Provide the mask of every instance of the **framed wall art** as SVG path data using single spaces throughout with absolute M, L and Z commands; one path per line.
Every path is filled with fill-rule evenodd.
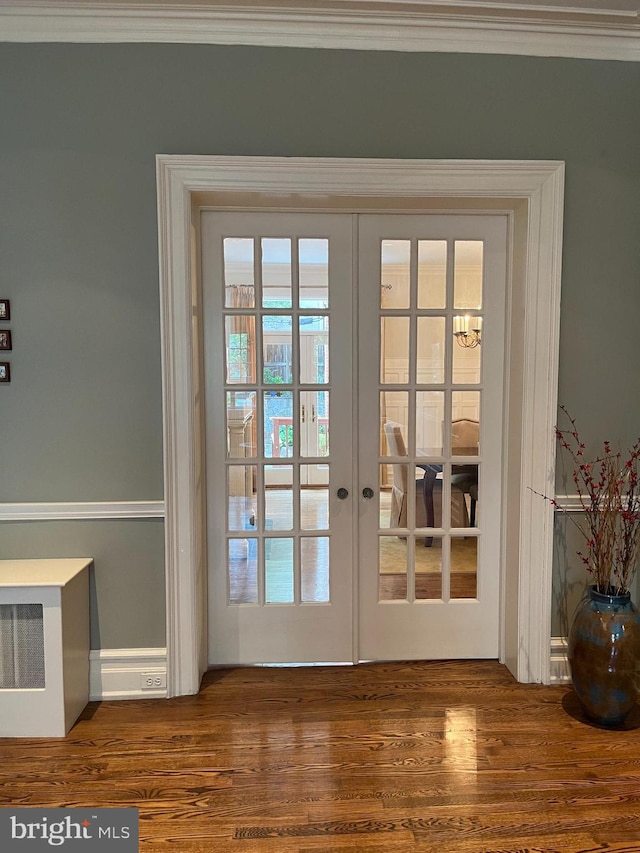
M 10 382 L 10 362 L 0 362 L 0 383 L 6 383 Z
M 12 350 L 12 338 L 10 330 L 0 330 L 0 351 L 8 351 Z
M 0 299 L 0 321 L 8 321 L 10 318 L 10 299 Z

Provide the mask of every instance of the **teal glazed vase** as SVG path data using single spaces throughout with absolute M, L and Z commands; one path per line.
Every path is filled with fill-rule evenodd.
M 568 655 L 574 689 L 588 717 L 595 723 L 605 726 L 613 726 L 622 724 L 634 706 L 638 697 L 640 658 L 640 617 L 628 593 L 617 595 L 602 594 L 592 585 L 587 596 L 578 607 L 570 630 Z

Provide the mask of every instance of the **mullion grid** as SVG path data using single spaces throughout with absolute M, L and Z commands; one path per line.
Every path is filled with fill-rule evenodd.
M 413 604 L 416 600 L 415 584 L 416 514 L 416 479 L 415 475 L 416 441 L 416 393 L 417 371 L 417 314 L 416 309 L 418 301 L 417 295 L 418 283 L 418 242 L 416 238 L 410 239 L 409 290 L 409 358 L 407 414 L 408 473 L 407 484 L 407 524 L 411 532 L 407 540 L 407 601 Z

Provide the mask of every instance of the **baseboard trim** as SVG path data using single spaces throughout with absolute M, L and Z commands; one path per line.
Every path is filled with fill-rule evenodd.
M 565 684 L 571 682 L 571 678 L 568 657 L 568 643 L 567 638 L 563 637 L 551 637 L 550 664 L 550 684 Z
M 91 651 L 89 672 L 90 682 L 90 701 L 156 698 L 166 698 L 167 648 L 134 648 L 132 649 L 103 649 Z M 164 687 L 148 689 L 142 687 L 143 675 L 151 675 L 161 679 Z
M 92 502 L 44 502 L 0 503 L 0 521 L 39 521 L 123 519 L 148 518 L 165 518 L 165 503 L 161 500 L 154 501 L 114 501 Z
M 156 698 L 166 698 L 167 694 L 166 688 L 151 689 L 141 688 L 143 675 L 150 674 L 166 678 L 167 666 L 167 648 L 135 648 L 131 649 L 111 649 L 91 650 L 90 655 L 90 701 Z M 550 653 L 550 684 L 565 684 L 571 682 L 567 651 L 567 637 L 552 637 Z

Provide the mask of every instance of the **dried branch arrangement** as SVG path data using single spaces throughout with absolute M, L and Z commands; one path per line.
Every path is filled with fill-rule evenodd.
M 613 452 L 609 441 L 603 442 L 603 454 L 589 462 L 584 460 L 585 445 L 581 440 L 575 421 L 564 407 L 560 406 L 570 425 L 567 429 L 556 428 L 556 436 L 561 446 L 571 457 L 573 464 L 573 481 L 585 515 L 578 522 L 573 515 L 560 507 L 554 499 L 547 498 L 554 507 L 564 512 L 584 536 L 587 551 L 578 553 L 599 592 L 608 595 L 628 593 L 636 572 L 640 555 L 640 497 L 638 493 L 638 461 L 640 454 L 640 438 L 634 443 L 625 459 L 620 451 Z

